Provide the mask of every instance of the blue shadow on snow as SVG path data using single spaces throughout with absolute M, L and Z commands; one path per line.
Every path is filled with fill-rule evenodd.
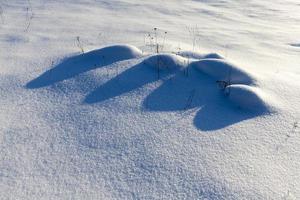
M 182 73 L 177 73 L 174 77 L 164 82 L 161 86 L 156 89 L 144 99 L 143 106 L 147 109 L 153 111 L 184 111 L 182 112 L 195 108 L 199 108 L 194 119 L 194 125 L 201 130 L 208 131 L 217 130 L 239 122 L 259 116 L 264 114 L 264 112 L 255 112 L 239 109 L 237 106 L 226 100 L 226 96 L 222 93 L 215 82 L 209 77 L 191 68 L 188 78 Z
M 126 47 L 118 46 L 110 46 L 104 48 L 73 56 L 66 58 L 61 62 L 35 79 L 26 84 L 26 88 L 32 89 L 44 87 L 49 86 L 58 82 L 72 78 L 82 73 L 101 67 L 109 65 L 113 63 L 133 58 L 129 51 Z
M 92 92 L 85 98 L 84 102 L 90 104 L 97 103 L 116 97 L 134 90 L 139 88 L 147 84 L 154 82 L 158 80 L 157 74 L 155 73 L 153 69 L 142 62 L 131 67 L 102 85 Z M 160 74 L 160 78 L 164 78 L 170 74 L 163 70 Z
M 190 67 L 188 78 L 182 71 L 174 71 L 162 70 L 159 77 L 164 80 L 160 86 L 152 91 L 143 101 L 143 107 L 151 111 L 186 111 L 195 108 L 199 108 L 194 119 L 194 125 L 199 129 L 205 131 L 217 130 L 239 122 L 265 114 L 264 112 L 254 112 L 241 110 L 227 100 L 225 96 L 221 93 L 216 84 L 210 77 Z M 99 67 L 104 66 L 123 60 L 129 59 L 130 57 L 115 56 L 105 60 L 105 54 L 106 48 L 93 51 L 87 53 L 67 58 L 56 66 L 30 82 L 25 86 L 30 89 L 48 86 L 73 77 L 79 74 Z M 141 62 L 118 75 L 93 91 L 85 98 L 84 102 L 90 104 L 101 102 L 121 95 L 137 89 L 149 83 L 157 81 L 157 74 L 155 69 Z

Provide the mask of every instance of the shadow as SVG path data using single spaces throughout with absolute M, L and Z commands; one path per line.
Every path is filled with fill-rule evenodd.
M 193 68 L 189 68 L 189 74 L 185 75 L 183 71 L 181 71 L 171 78 L 166 81 L 159 87 L 146 97 L 143 103 L 144 107 L 150 110 L 157 111 L 182 111 L 198 107 L 200 107 L 209 103 L 213 104 L 217 101 L 217 97 L 220 96 L 220 90 L 216 86 L 213 80 L 207 76 L 197 71 Z
M 204 104 L 203 98 L 196 97 L 201 90 L 207 90 L 213 93 L 217 92 L 214 87 L 212 91 L 202 86 L 206 85 L 210 85 L 207 83 L 211 83 L 211 80 L 207 79 L 207 77 L 200 78 L 196 76 L 195 70 L 190 69 L 190 74 L 187 76 L 181 71 L 174 76 L 167 80 L 160 86 L 145 98 L 143 102 L 143 105 L 146 109 L 154 111 L 181 111 L 193 108 L 198 107 Z M 214 96 L 213 94 L 208 96 Z
M 194 125 L 198 128 L 203 131 L 211 131 L 221 129 L 226 127 L 240 122 L 246 120 L 257 117 L 264 114 L 264 113 L 251 112 L 249 111 L 241 110 L 233 105 L 215 106 L 210 104 L 206 104 L 208 105 L 205 105 L 199 110 L 194 119 Z M 231 103 L 225 102 L 223 103 L 225 104 L 229 104 Z
M 75 76 L 88 71 L 101 67 L 105 66 L 121 61 L 130 59 L 135 57 L 134 53 L 131 52 L 132 50 L 126 47 L 120 46 L 111 46 L 92 51 L 78 55 L 76 55 L 66 58 L 61 62 L 35 79 L 27 83 L 26 87 L 30 89 L 39 88 L 51 85 L 61 81 L 69 79 Z
M 196 108 L 200 108 L 194 119 L 194 124 L 199 130 L 208 131 L 217 130 L 239 122 L 265 114 L 262 112 L 253 112 L 245 110 L 241 110 L 232 103 L 225 98 L 227 98 L 220 90 L 215 82 L 209 77 L 191 68 L 190 73 L 188 77 L 181 72 L 166 81 L 145 98 L 142 105 L 148 110 L 155 111 L 183 111 L 180 113 L 184 116 L 186 112 L 183 112 Z
M 141 87 L 149 83 L 156 82 L 158 78 L 157 74 L 154 69 L 143 62 L 131 67 L 99 87 L 88 95 L 83 102 L 90 104 L 101 102 L 129 92 Z M 160 71 L 160 78 L 162 79 L 171 74 L 166 71 Z
M 186 111 L 196 108 L 198 111 L 194 119 L 194 125 L 199 129 L 206 131 L 217 130 L 242 121 L 266 114 L 262 112 L 253 112 L 239 109 L 224 96 L 213 79 L 209 76 L 200 72 L 190 65 L 189 69 L 179 70 L 169 68 L 169 65 L 176 65 L 176 62 L 172 63 L 169 62 L 169 56 L 168 59 L 163 61 L 166 66 L 159 72 L 160 80 L 163 80 L 161 85 L 150 93 L 144 100 L 142 104 L 146 110 L 155 111 L 183 111 L 178 113 L 186 117 Z M 59 64 L 35 79 L 29 82 L 26 87 L 31 89 L 36 88 L 45 87 L 70 78 L 93 69 L 108 65 L 120 61 L 138 57 L 140 55 L 133 51 L 130 47 L 118 46 L 113 46 L 70 57 L 65 59 Z M 158 80 L 158 74 L 155 66 L 155 62 L 156 57 L 150 57 L 142 62 L 131 67 L 99 87 L 93 91 L 84 99 L 84 103 L 91 104 L 101 102 L 121 95 L 132 91 Z

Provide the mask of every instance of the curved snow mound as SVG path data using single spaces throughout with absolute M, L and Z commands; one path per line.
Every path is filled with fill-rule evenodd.
M 167 69 L 171 70 L 183 68 L 187 66 L 187 59 L 184 58 L 180 56 L 173 54 L 164 53 L 162 54 L 158 54 L 152 55 L 146 58 L 144 61 L 145 64 L 154 68 L 160 67 L 158 68 L 163 70 L 166 69 Z
M 118 62 L 125 60 L 137 58 L 141 57 L 143 55 L 141 51 L 137 48 L 133 46 L 129 45 L 112 45 L 114 46 L 109 46 L 81 54 L 68 57 L 64 59 L 58 64 L 35 79 L 26 84 L 26 88 L 38 88 L 46 86 L 68 79 L 72 78 L 80 74 L 100 67 L 109 65 Z
M 253 84 L 255 83 L 255 79 L 248 73 L 239 67 L 235 65 L 224 60 L 216 59 L 204 59 L 202 60 L 193 62 L 192 65 L 196 68 L 202 72 L 207 74 L 212 77 L 217 81 L 220 81 L 225 82 L 229 84 Z
M 204 59 L 223 59 L 223 57 L 216 53 L 203 54 L 198 52 L 188 51 L 182 51 L 177 54 L 183 57 L 199 60 Z
M 109 62 L 113 62 L 130 59 L 141 57 L 143 55 L 141 50 L 134 46 L 130 45 L 111 45 L 113 46 L 108 46 L 100 49 L 89 52 L 89 54 L 92 54 L 96 56 L 101 59 L 106 60 Z
M 225 92 L 228 96 L 229 100 L 240 108 L 252 111 L 260 112 L 262 113 L 274 111 L 269 101 L 270 98 L 258 88 L 246 85 L 242 85 L 238 84 L 236 85 L 231 85 L 226 87 Z

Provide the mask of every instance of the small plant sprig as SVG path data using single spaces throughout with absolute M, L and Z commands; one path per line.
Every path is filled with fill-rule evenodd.
M 299 128 L 299 122 L 297 121 L 298 122 L 294 122 L 293 126 L 295 131 Z
M 80 38 L 78 35 L 76 38 L 76 43 L 77 47 L 81 50 L 82 53 L 84 53 L 84 49 L 82 44 L 80 40 Z
M 224 91 L 225 91 L 225 95 L 228 96 L 229 96 L 231 92 L 230 87 L 227 86 L 230 86 L 232 83 L 232 68 L 230 67 L 228 71 L 227 80 L 220 80 L 216 81 L 216 82 L 221 90 Z M 224 90 L 227 89 L 226 91 Z
M 221 90 L 225 90 L 226 87 L 230 85 L 229 84 L 227 81 L 221 81 L 220 80 L 216 81 L 216 82 Z
M 164 46 L 165 48 L 167 33 L 169 32 L 165 31 L 163 32 L 163 36 L 161 40 L 159 37 L 160 30 L 159 29 L 155 27 L 154 29 L 153 27 L 153 33 L 148 33 L 146 37 L 144 37 L 144 43 L 146 43 L 146 38 L 148 38 L 149 44 L 145 46 L 150 46 L 150 50 L 156 54 L 158 54 L 164 50 Z M 158 55 L 157 55 L 156 59 L 157 75 L 158 79 L 160 79 L 160 69 L 162 65 L 164 65 L 163 61 L 162 61 L 160 56 Z M 162 40 L 162 42 L 159 41 Z M 153 50 L 154 47 L 154 52 Z
M 34 17 L 34 13 L 32 8 L 32 4 L 31 4 L 30 0 L 27 0 L 28 6 L 26 9 L 26 15 L 27 25 L 24 32 L 28 32 L 29 28 L 30 28 L 31 22 Z
M 156 52 L 158 55 L 159 52 L 159 47 L 158 40 L 157 36 L 158 38 L 157 28 L 154 28 L 154 32 L 155 42 Z
M 224 45 L 224 57 L 227 58 L 228 58 L 228 44 Z
M 191 108 L 192 102 L 193 104 L 193 100 L 194 98 L 196 93 L 196 89 L 193 89 L 190 93 L 190 94 L 187 100 L 186 104 L 184 108 L 184 110 L 189 110 L 187 109 Z
M 298 133 L 299 123 L 298 121 L 297 121 L 293 123 L 293 128 L 292 135 L 296 135 Z M 291 136 L 291 134 L 287 134 L 286 142 Z
M 150 52 L 154 51 L 152 49 L 154 42 L 153 41 L 154 39 L 152 35 L 150 34 L 152 33 L 148 33 L 145 39 L 145 45 L 150 47 Z M 149 43 L 147 45 L 146 39 L 147 38 Z
M 189 37 L 191 38 L 192 46 L 192 55 L 196 49 L 196 46 L 199 40 L 199 29 L 197 25 L 196 26 L 192 27 L 194 26 L 188 26 L 186 27 L 189 33 Z M 189 77 L 190 65 L 190 55 L 188 55 L 187 58 L 187 67 L 184 72 L 185 76 Z M 193 58 L 193 55 L 192 56 Z
M 164 33 L 162 46 L 161 49 L 161 51 L 164 51 L 165 44 L 167 35 L 168 32 L 166 30 Z
M 155 53 L 158 54 L 163 51 L 165 46 L 168 32 L 166 31 L 161 32 L 157 27 L 153 28 L 153 33 L 148 33 L 146 37 L 144 37 L 144 44 L 145 42 L 146 46 L 150 46 L 150 51 Z M 162 37 L 158 37 L 162 34 L 164 35 Z M 147 41 L 148 39 L 148 43 Z
M 199 44 L 199 40 L 200 32 L 198 27 L 197 25 L 195 26 L 187 26 L 187 30 L 188 30 L 190 38 L 191 38 L 192 44 L 192 51 L 195 51 L 196 49 L 197 44 Z
M 284 140 L 284 143 L 279 144 L 278 146 L 277 144 L 276 150 L 278 151 L 280 147 L 284 146 L 290 139 L 291 137 L 295 137 L 298 134 L 300 134 L 300 129 L 299 131 L 300 125 L 299 121 L 295 121 L 292 126 L 292 129 L 291 133 L 287 133 Z
M 0 15 L 2 23 L 4 24 L 4 11 L 2 5 L 0 5 Z

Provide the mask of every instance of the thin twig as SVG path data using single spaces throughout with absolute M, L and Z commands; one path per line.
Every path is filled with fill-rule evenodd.
M 186 104 L 184 108 L 184 110 L 186 110 L 190 108 L 193 102 L 193 100 L 195 96 L 196 93 L 196 89 L 194 89 L 191 91 Z
M 0 14 L 2 23 L 4 24 L 4 11 L 2 5 L 0 5 Z
M 78 35 L 76 38 L 76 43 L 77 47 L 81 50 L 82 53 L 84 53 L 84 49 L 82 44 L 80 40 L 80 38 Z
M 278 151 L 280 147 L 284 146 L 290 139 L 292 137 L 294 137 L 298 134 L 300 134 L 299 126 L 300 127 L 299 121 L 297 121 L 293 123 L 292 132 L 290 134 L 286 134 L 286 136 L 284 140 L 284 143 L 282 143 L 278 145 L 277 144 L 276 150 Z
M 28 5 L 27 10 L 26 16 L 27 22 L 28 22 L 26 27 L 24 31 L 24 32 L 28 32 L 29 28 L 30 28 L 31 22 L 34 17 L 34 15 L 31 2 L 29 1 L 31 0 L 27 0 Z M 30 10 L 30 14 L 29 16 L 29 12 Z

